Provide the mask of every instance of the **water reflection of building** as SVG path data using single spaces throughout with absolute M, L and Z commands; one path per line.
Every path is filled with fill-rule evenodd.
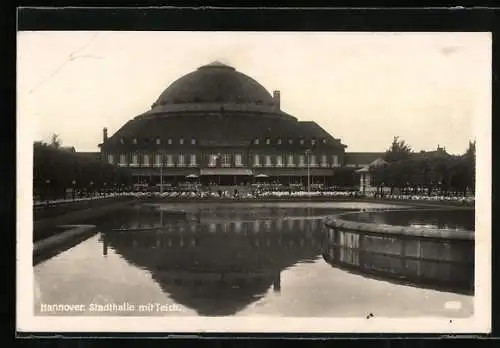
M 362 274 L 382 277 L 388 279 L 395 279 L 417 285 L 445 288 L 450 290 L 462 292 L 472 292 L 474 287 L 474 245 L 472 241 L 455 240 L 451 241 L 435 240 L 427 238 L 404 238 L 396 236 L 380 235 L 358 233 L 354 231 L 345 231 L 330 229 L 328 233 L 328 245 L 323 254 L 325 260 L 333 266 L 342 268 Z
M 125 225 L 139 230 L 114 231 L 109 223 L 103 234 L 103 255 L 107 254 L 111 248 L 131 263 L 152 273 L 153 277 L 168 295 L 179 303 L 195 310 L 201 315 L 231 315 L 241 310 L 271 289 L 276 292 L 281 292 L 281 273 L 284 269 L 301 261 L 314 259 L 321 254 L 321 242 L 325 232 L 320 230 L 313 233 L 305 233 L 299 229 L 297 223 L 293 229 L 286 224 L 271 220 L 237 221 L 215 221 L 220 218 L 216 216 L 208 221 L 197 223 L 160 217 L 161 212 L 144 210 L 136 214 L 123 214 L 113 221 L 120 226 Z M 155 226 L 150 230 L 140 230 L 142 226 Z

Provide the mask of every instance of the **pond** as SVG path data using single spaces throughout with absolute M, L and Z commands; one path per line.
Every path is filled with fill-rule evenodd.
M 81 243 L 35 266 L 35 314 L 39 315 L 204 316 L 249 316 L 254 315 L 312 317 L 365 317 L 370 313 L 381 316 L 430 316 L 467 317 L 473 314 L 473 297 L 456 293 L 403 285 L 352 273 L 325 257 L 329 247 L 329 232 L 322 221 L 325 217 L 340 213 L 370 209 L 402 209 L 401 205 L 338 202 L 324 203 L 296 203 L 244 203 L 135 205 L 94 221 L 81 222 L 97 224 L 97 233 Z M 54 305 L 80 306 L 81 311 L 57 309 Z M 452 307 L 447 305 L 450 301 L 461 305 Z

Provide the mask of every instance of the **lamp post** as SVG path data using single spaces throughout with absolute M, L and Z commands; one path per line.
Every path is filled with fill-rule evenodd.
M 159 162 L 160 168 L 160 194 L 164 193 L 163 192 L 163 155 L 164 154 L 160 155 L 160 164 Z
M 47 186 L 46 191 L 47 189 L 46 193 L 47 191 L 46 201 L 50 200 L 49 199 L 50 193 L 49 195 L 50 191 L 50 181 L 51 183 L 50 179 L 46 179 L 45 182 Z
M 94 196 L 93 195 L 93 183 L 94 185 L 93 181 L 90 181 L 89 185 L 90 187 L 91 192 L 90 193 L 90 197 Z
M 74 202 L 75 199 L 75 189 L 76 181 L 74 180 L 72 180 L 72 187 L 73 185 L 72 190 L 72 196 Z
M 218 168 L 218 167 L 222 167 L 221 158 L 221 153 L 217 153 L 214 157 L 215 161 L 215 167 Z M 217 178 L 217 185 L 220 186 L 220 175 L 218 175 Z
M 311 151 L 308 149 L 305 151 L 307 163 L 307 188 L 308 196 L 310 196 L 310 155 Z

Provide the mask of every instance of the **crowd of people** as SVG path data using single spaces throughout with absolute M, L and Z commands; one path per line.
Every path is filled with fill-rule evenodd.
M 423 194 L 387 194 L 382 197 L 372 193 L 363 193 L 356 191 L 333 191 L 325 190 L 309 191 L 299 190 L 295 191 L 283 190 L 266 191 L 262 190 L 258 190 L 244 193 L 240 193 L 236 190 L 232 192 L 227 190 L 223 191 L 208 192 L 204 191 L 176 191 L 160 193 L 132 193 L 137 197 L 156 197 L 168 199 L 187 199 L 191 198 L 195 199 L 212 198 L 237 199 L 285 199 L 310 198 L 308 197 L 331 199 L 340 198 L 367 199 L 405 200 L 441 202 L 474 203 L 474 196 L 465 196 L 457 194 L 446 194 L 436 193 L 431 195 Z
M 474 204 L 474 196 L 455 193 L 446 194 L 437 192 L 430 194 L 420 192 L 411 194 L 391 194 L 387 193 L 382 195 L 375 193 L 363 193 L 358 191 L 341 189 L 329 188 L 307 190 L 301 189 L 288 189 L 255 187 L 250 189 L 244 190 L 238 187 L 235 187 L 230 190 L 204 188 L 188 189 L 173 189 L 163 192 L 145 192 L 128 189 L 118 192 L 101 192 L 85 196 L 80 196 L 64 199 L 38 201 L 35 199 L 34 203 L 35 207 L 40 206 L 55 205 L 66 202 L 70 202 L 103 199 L 120 196 L 132 196 L 138 199 L 148 199 L 152 198 L 168 200 L 188 200 L 221 199 L 247 200 L 252 199 L 302 199 L 306 198 L 327 199 L 376 199 L 404 201 L 409 200 L 425 202 L 453 202 L 468 205 Z

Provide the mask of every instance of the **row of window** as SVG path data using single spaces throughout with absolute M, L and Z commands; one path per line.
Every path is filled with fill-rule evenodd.
M 275 139 L 273 142 L 271 138 L 266 138 L 265 140 L 265 144 L 268 145 L 275 144 L 279 145 L 283 144 L 283 140 L 280 138 Z M 315 139 L 311 139 L 307 141 L 307 145 L 311 145 L 313 146 L 317 144 L 317 140 Z M 256 137 L 253 141 L 254 146 L 255 145 L 259 145 L 260 143 L 260 139 Z M 299 144 L 302 145 L 306 145 L 306 140 L 302 138 L 299 139 Z M 294 144 L 294 139 L 290 138 L 287 141 L 290 145 Z M 324 139 L 320 139 L 322 144 L 326 144 L 328 140 Z
M 162 142 L 160 138 L 158 137 L 154 139 L 155 143 L 155 144 L 159 145 L 163 143 Z M 172 138 L 168 138 L 167 140 L 167 144 L 170 145 L 174 144 L 173 143 L 173 139 Z M 196 139 L 192 138 L 190 141 L 190 144 L 193 145 L 197 144 L 197 143 Z M 182 138 L 179 139 L 179 144 L 182 145 L 186 144 L 185 143 L 185 140 Z M 136 138 L 132 138 L 132 144 L 138 144 L 138 139 Z M 121 137 L 120 142 L 121 144 L 125 144 L 125 138 Z M 146 141 L 148 141 L 147 138 Z
M 135 154 L 132 154 L 130 163 L 127 161 L 127 157 L 125 154 L 121 154 L 119 157 L 118 165 L 125 166 L 152 166 L 150 165 L 158 166 L 162 165 L 171 166 L 175 166 L 175 165 L 184 167 L 185 165 L 192 166 L 198 166 L 197 158 L 196 154 L 189 155 L 189 157 L 184 154 L 180 154 L 176 156 L 176 162 L 174 162 L 174 156 L 168 153 L 163 159 L 161 154 L 157 154 L 153 157 L 147 154 L 141 155 L 141 161 L 139 164 L 139 155 Z M 108 163 L 115 164 L 115 158 L 113 154 L 108 154 Z M 189 163 L 187 163 L 187 159 L 189 159 Z M 152 158 L 155 161 L 151 162 Z
M 283 144 L 283 140 L 280 138 L 275 139 L 272 142 L 271 138 L 265 138 L 265 144 L 268 145 L 275 144 L 279 145 Z M 307 145 L 311 145 L 313 146 L 317 144 L 317 139 L 311 139 L 307 141 Z M 162 144 L 162 140 L 158 137 L 154 139 L 155 144 L 158 145 Z M 260 145 L 260 138 L 255 138 L 252 143 L 255 145 Z M 299 145 L 306 145 L 306 139 L 299 139 Z M 173 139 L 168 137 L 166 144 L 171 145 L 173 144 Z M 179 142 L 180 146 L 185 144 L 185 139 L 180 137 Z M 192 145 L 196 145 L 197 143 L 196 139 L 192 138 L 189 143 Z M 132 138 L 132 144 L 138 144 L 138 138 Z M 294 144 L 294 139 L 288 139 L 287 141 L 290 145 Z M 125 144 L 125 137 L 120 139 L 121 144 Z M 325 138 L 320 141 L 324 144 L 328 143 Z
M 242 154 L 210 154 L 209 156 L 208 163 L 208 167 L 216 167 L 218 161 L 220 162 L 220 166 L 223 167 L 231 167 L 233 163 L 232 158 L 233 156 L 234 158 L 234 166 L 239 167 L 243 166 L 242 158 Z
M 329 167 L 328 156 L 326 155 L 321 155 L 318 162 L 317 156 L 314 153 L 308 156 L 304 155 L 298 155 L 298 163 L 295 162 L 296 156 L 292 154 L 286 155 L 286 164 L 284 161 L 284 157 L 280 155 L 275 156 L 267 155 L 264 156 L 260 155 L 253 155 L 253 167 L 260 167 L 262 166 L 267 167 L 294 167 L 296 166 L 301 167 L 305 167 L 309 166 L 314 167 Z M 338 155 L 332 155 L 331 164 L 332 167 L 337 167 L 340 165 L 338 159 Z
M 330 164 L 328 160 L 328 156 L 323 154 L 319 157 L 319 161 L 315 154 L 298 156 L 298 163 L 296 163 L 296 155 L 290 154 L 286 156 L 278 155 L 275 156 L 254 154 L 253 157 L 253 167 L 305 167 L 309 166 L 314 167 L 336 167 L 340 166 L 337 155 L 332 155 Z M 157 154 L 153 157 L 148 154 L 143 154 L 139 160 L 139 154 L 132 154 L 130 163 L 125 154 L 120 154 L 118 164 L 124 166 L 158 166 L 165 165 L 169 167 L 199 166 L 197 154 L 180 154 L 175 156 L 171 154 L 167 154 L 163 156 L 161 154 Z M 208 167 L 216 167 L 219 165 L 222 167 L 243 167 L 243 161 L 242 154 L 214 154 L 209 154 L 207 163 Z M 115 164 L 115 156 L 109 153 L 107 159 L 109 164 Z

